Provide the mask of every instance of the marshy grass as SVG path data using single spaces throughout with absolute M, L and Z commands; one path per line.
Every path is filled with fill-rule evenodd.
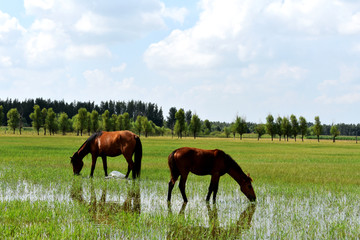
M 37 239 L 41 238 L 64 239 L 214 239 L 358 239 L 360 235 L 360 145 L 353 142 L 338 141 L 334 144 L 330 141 L 281 142 L 266 140 L 246 139 L 242 141 L 235 139 L 202 139 L 142 138 L 143 154 L 141 180 L 105 179 L 100 157 L 92 179 L 87 178 L 90 172 L 91 159 L 89 155 L 84 159 L 85 165 L 80 177 L 73 176 L 69 158 L 88 137 L 64 136 L 25 136 L 0 136 L 0 239 Z M 210 149 L 219 148 L 230 154 L 254 180 L 253 185 L 257 195 L 257 204 L 251 204 L 241 192 L 239 186 L 228 176 L 221 177 L 216 204 L 206 204 L 205 199 L 211 176 L 200 177 L 190 174 L 185 188 L 190 202 L 184 206 L 178 186 L 174 189 L 171 205 L 166 202 L 167 187 L 170 176 L 166 158 L 174 149 L 185 146 L 189 146 Z M 127 168 L 126 160 L 122 156 L 108 159 L 108 171 L 116 170 L 124 173 Z

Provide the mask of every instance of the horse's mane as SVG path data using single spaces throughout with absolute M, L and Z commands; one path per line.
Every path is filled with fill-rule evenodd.
M 89 146 L 89 142 L 90 143 L 98 137 L 102 135 L 103 132 L 102 131 L 98 131 L 96 132 L 89 137 L 81 146 L 78 150 L 77 152 L 78 152 L 83 149 L 87 148 Z

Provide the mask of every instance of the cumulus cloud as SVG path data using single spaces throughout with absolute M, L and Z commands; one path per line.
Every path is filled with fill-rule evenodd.
M 0 9 L 0 43 L 5 44 L 11 44 L 24 34 L 26 32 L 25 28 L 21 25 L 17 19 L 13 17 L 6 13 L 3 13 Z
M 230 61 L 234 64 L 235 60 L 240 62 L 238 64 L 274 58 L 274 54 L 279 52 L 280 42 L 278 42 L 278 34 L 282 35 L 282 41 L 289 46 L 299 44 L 300 39 L 304 45 L 321 38 L 320 34 L 326 35 L 330 34 L 355 33 L 360 30 L 360 5 L 337 1 L 315 0 L 259 1 L 237 0 L 226 1 L 216 0 L 202 0 L 199 5 L 202 9 L 198 21 L 193 27 L 182 30 L 174 30 L 164 39 L 150 45 L 144 55 L 144 61 L 150 69 L 161 71 L 190 70 L 198 68 L 200 69 L 224 66 L 228 66 Z

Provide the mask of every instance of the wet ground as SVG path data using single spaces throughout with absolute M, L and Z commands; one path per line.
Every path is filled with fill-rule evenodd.
M 174 188 L 172 201 L 170 204 L 166 201 L 167 183 L 154 181 L 138 181 L 119 179 L 96 180 L 76 178 L 69 184 L 50 184 L 46 186 L 20 181 L 10 186 L 1 184 L 0 201 L 35 201 L 58 202 L 68 204 L 73 204 L 89 208 L 89 213 L 95 222 L 100 223 L 121 212 L 128 212 L 136 214 L 158 214 L 163 215 L 176 214 L 195 219 L 195 226 L 199 232 L 203 228 L 211 228 L 217 234 L 225 228 L 232 227 L 234 231 L 246 229 L 250 235 L 272 238 L 280 231 L 287 232 L 285 236 L 294 237 L 326 237 L 330 231 L 342 231 L 339 226 L 348 225 L 343 231 L 355 232 L 360 229 L 360 199 L 354 194 L 337 194 L 327 191 L 290 190 L 273 188 L 265 185 L 256 187 L 257 203 L 251 204 L 239 189 L 228 189 L 223 186 L 219 191 L 216 205 L 205 201 L 207 184 L 195 185 L 189 182 L 186 190 L 189 200 L 188 204 L 183 204 L 179 190 Z M 309 236 L 305 234 L 312 232 Z

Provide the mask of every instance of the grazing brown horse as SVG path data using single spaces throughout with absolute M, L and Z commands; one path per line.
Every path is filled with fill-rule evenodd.
M 249 175 L 245 174 L 240 167 L 229 155 L 218 149 L 212 150 L 206 150 L 194 148 L 184 147 L 176 150 L 171 153 L 168 158 L 168 162 L 171 174 L 171 178 L 169 182 L 168 197 L 169 202 L 171 199 L 171 193 L 176 182 L 179 176 L 181 176 L 179 186 L 184 202 L 188 202 L 185 192 L 185 186 L 189 171 L 197 175 L 212 175 L 206 201 L 209 201 L 212 193 L 213 193 L 213 201 L 215 204 L 218 188 L 219 178 L 227 172 L 240 186 L 242 191 L 250 201 L 256 201 L 256 196 L 254 190 L 251 184 L 252 180 Z
M 105 176 L 108 176 L 107 169 L 107 156 L 114 157 L 123 154 L 128 164 L 128 170 L 126 176 L 127 179 L 131 170 L 133 179 L 140 176 L 141 167 L 142 149 L 142 145 L 139 137 L 135 134 L 129 131 L 119 131 L 109 132 L 101 131 L 95 133 L 87 139 L 79 149 L 78 151 L 74 153 L 72 157 L 70 157 L 73 168 L 74 175 L 79 175 L 82 168 L 84 164 L 82 159 L 90 152 L 92 156 L 92 163 L 90 177 L 92 177 L 94 172 L 96 161 L 98 156 L 102 157 L 104 172 L 105 170 Z M 133 163 L 132 157 L 133 153 L 135 155 Z

